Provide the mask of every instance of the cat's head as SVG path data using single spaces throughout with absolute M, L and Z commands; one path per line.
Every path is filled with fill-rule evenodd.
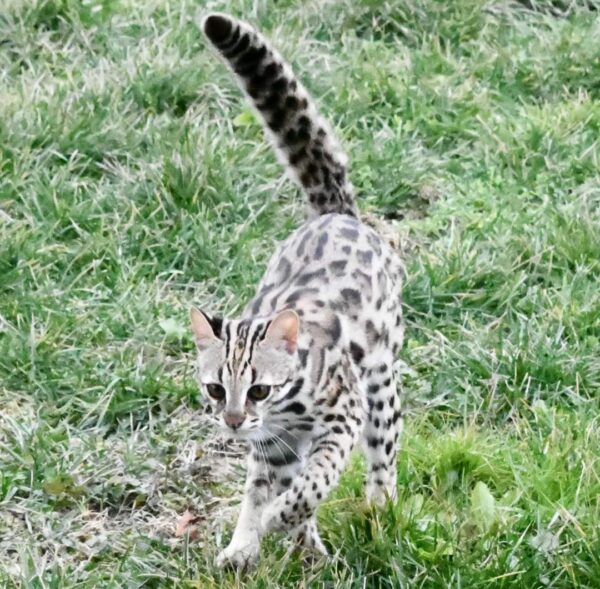
M 259 437 L 264 417 L 273 403 L 279 398 L 279 392 L 294 376 L 299 325 L 299 316 L 293 310 L 284 310 L 272 317 L 238 320 L 224 320 L 212 318 L 193 307 L 190 312 L 192 328 L 198 350 L 197 374 L 200 386 L 213 407 L 213 411 L 222 428 L 229 433 L 241 437 Z

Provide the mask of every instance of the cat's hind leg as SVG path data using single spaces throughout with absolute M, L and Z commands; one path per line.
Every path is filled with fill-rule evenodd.
M 392 354 L 378 354 L 378 361 L 365 368 L 361 380 L 366 394 L 368 411 L 363 436 L 363 443 L 367 461 L 367 500 L 377 504 L 382 504 L 388 499 L 395 500 L 397 495 L 396 481 L 397 477 L 396 459 L 398 442 L 402 431 L 403 423 L 399 396 L 393 372 Z

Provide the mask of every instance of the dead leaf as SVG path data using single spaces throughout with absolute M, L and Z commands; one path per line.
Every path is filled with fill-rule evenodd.
M 190 510 L 186 510 L 184 514 L 180 517 L 177 523 L 175 533 L 175 537 L 182 537 L 188 533 L 189 539 L 194 539 L 198 537 L 199 532 L 198 528 L 194 525 L 200 521 L 200 516 L 194 515 Z

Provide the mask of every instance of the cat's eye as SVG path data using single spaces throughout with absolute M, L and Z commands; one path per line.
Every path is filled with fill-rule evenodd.
M 267 398 L 270 392 L 270 387 L 266 385 L 254 385 L 248 390 L 247 397 L 253 401 L 259 401 L 263 400 Z
M 215 383 L 205 385 L 208 394 L 213 400 L 221 401 L 225 399 L 226 393 L 224 388 L 222 385 Z

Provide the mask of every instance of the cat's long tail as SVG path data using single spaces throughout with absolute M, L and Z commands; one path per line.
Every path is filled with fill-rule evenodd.
M 202 25 L 205 35 L 228 63 L 245 91 L 263 119 L 266 130 L 278 153 L 306 192 L 312 209 L 319 215 L 333 212 L 355 216 L 357 213 L 352 185 L 347 176 L 346 158 L 330 128 L 319 114 L 313 101 L 306 90 L 294 75 L 290 67 L 264 37 L 249 25 L 224 14 L 214 13 L 204 18 Z

